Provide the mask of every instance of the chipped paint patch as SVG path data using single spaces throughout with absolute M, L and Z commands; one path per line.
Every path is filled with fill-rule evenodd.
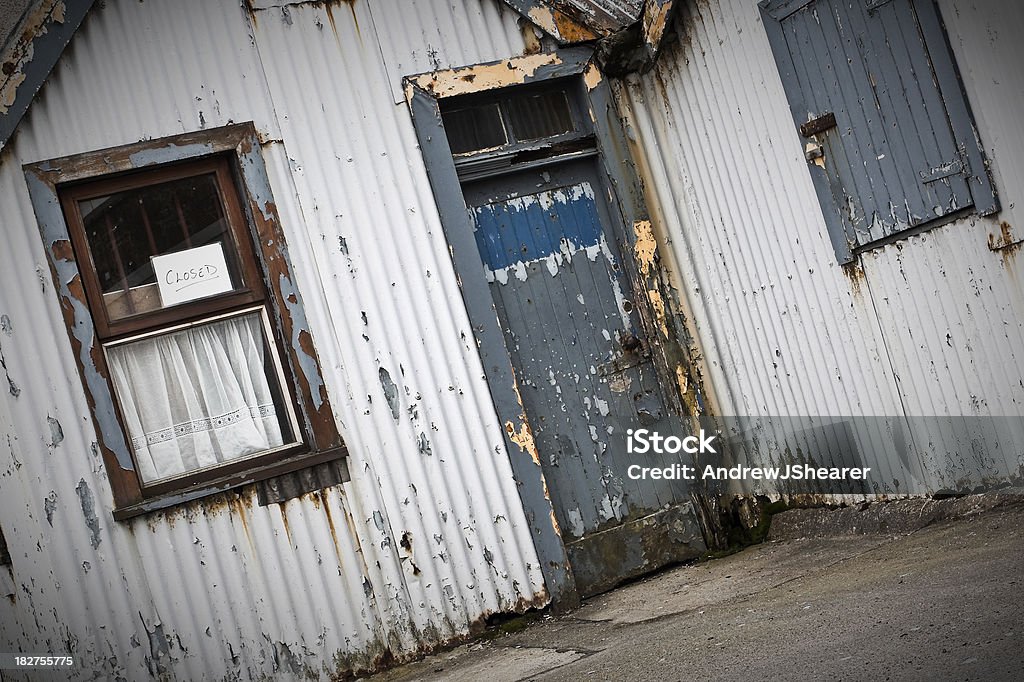
M 561 37 L 558 28 L 553 11 L 548 7 L 541 5 L 536 5 L 527 11 L 527 18 L 539 28 L 546 32 L 557 39 Z
M 677 385 L 681 396 L 686 396 L 689 390 L 689 378 L 684 368 L 681 364 L 676 366 L 676 373 L 675 371 Z
M 64 439 L 64 434 L 60 422 L 56 419 L 48 415 L 47 420 L 51 434 L 51 438 L 48 445 L 51 449 L 57 447 Z
M 609 382 L 609 388 L 612 392 L 619 393 L 623 393 L 628 392 L 632 384 L 632 378 L 626 371 L 613 376 Z
M 18 87 L 27 79 L 24 73 L 15 73 L 4 83 L 4 87 L 0 91 L 0 114 L 6 114 L 15 101 Z
M 429 440 L 427 436 L 424 432 L 420 432 L 418 439 L 418 449 L 421 454 L 425 456 L 432 456 L 432 448 Z
M 0 346 L 0 370 L 3 370 L 4 375 L 7 379 L 9 392 L 12 397 L 16 398 L 20 395 L 21 391 L 20 387 L 16 383 L 11 376 L 4 356 L 2 350 L 2 346 Z
M 660 50 L 675 4 L 675 0 L 650 0 L 645 3 L 642 20 L 643 33 L 648 52 L 654 59 Z
M 540 460 L 532 432 L 525 421 L 521 422 L 518 432 L 512 422 L 508 421 L 505 425 L 506 432 L 510 440 L 519 447 L 521 451 L 528 452 L 536 464 L 540 465 Z
M 502 62 L 426 74 L 413 78 L 409 81 L 437 97 L 446 97 L 477 92 L 519 84 L 533 77 L 542 67 L 562 64 L 562 58 L 553 52 L 544 54 L 530 55 Z
M 583 80 L 589 92 L 595 89 L 602 83 L 603 79 L 600 70 L 596 64 L 590 64 L 583 74 Z
M 100 534 L 101 530 L 98 517 L 95 510 L 95 502 L 93 494 L 83 477 L 75 488 L 81 503 L 81 506 L 85 521 L 90 533 L 90 542 L 93 549 L 97 549 L 102 540 Z
M 129 160 L 133 166 L 140 167 L 166 164 L 179 161 L 183 158 L 189 158 L 201 156 L 213 153 L 214 149 L 212 145 L 206 144 L 178 145 L 171 143 L 163 147 L 143 150 L 129 155 Z
M 634 246 L 635 258 L 641 273 L 645 278 L 649 276 L 653 269 L 655 264 L 655 258 L 657 251 L 657 246 L 653 232 L 651 220 L 639 220 L 634 223 L 634 232 L 636 240 Z
M 805 157 L 812 160 L 813 164 L 824 170 L 826 167 L 824 157 L 824 155 L 812 156 L 820 150 L 821 146 L 817 143 L 812 141 L 806 143 L 805 148 Z
M 3 61 L 3 72 L 7 77 L 0 87 L 0 115 L 5 115 L 17 99 L 17 90 L 26 80 L 25 71 L 35 56 L 34 40 L 46 34 L 50 23 L 63 23 L 66 9 L 63 0 L 40 2 L 19 24 L 20 35 L 10 41 L 1 57 Z
M 390 409 L 393 419 L 398 423 L 400 416 L 400 410 L 398 394 L 398 389 L 389 372 L 385 368 L 381 367 L 378 371 L 379 381 L 382 387 L 385 399 Z
M 309 388 L 309 392 L 315 410 L 319 411 L 325 401 L 326 387 L 320 374 L 319 366 L 301 306 L 298 300 L 298 294 L 289 275 L 282 272 L 279 277 L 279 288 L 282 300 L 292 322 L 292 347 L 300 370 Z
M 57 501 L 58 497 L 56 492 L 52 490 L 50 492 L 44 500 L 44 511 L 47 522 L 52 528 L 54 515 L 57 508 Z
M 659 328 L 666 339 L 669 339 L 669 331 L 667 323 L 667 313 L 666 306 L 660 292 L 654 289 L 650 289 L 647 293 L 658 324 Z
M 97 367 L 94 356 L 98 352 L 92 317 L 85 301 L 85 295 L 80 276 L 72 255 L 66 225 L 54 187 L 33 171 L 25 174 L 30 195 L 44 241 L 55 284 L 61 297 L 64 316 L 70 330 L 72 345 L 88 389 L 90 405 L 105 446 L 114 454 L 118 464 L 124 471 L 134 469 L 122 428 L 114 411 L 106 376 Z M 95 396 L 104 396 L 104 401 L 97 400 Z

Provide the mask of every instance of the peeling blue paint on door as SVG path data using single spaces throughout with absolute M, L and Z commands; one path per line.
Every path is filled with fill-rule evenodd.
M 517 263 L 539 260 L 568 248 L 573 251 L 597 245 L 602 237 L 593 190 L 588 182 L 572 187 L 543 192 L 483 206 L 475 209 L 480 227 L 476 233 L 477 242 L 485 264 L 492 272 L 501 270 Z M 556 230 L 548 229 L 546 215 L 560 227 Z
M 464 187 L 476 227 L 475 237 L 517 379 L 521 399 L 530 424 L 559 524 L 571 555 L 578 588 L 585 594 L 597 591 L 628 575 L 653 569 L 658 564 L 648 559 L 639 533 L 626 525 L 689 499 L 689 485 L 680 481 L 635 481 L 626 476 L 629 465 L 635 463 L 624 449 L 626 430 L 665 422 L 668 418 L 614 231 L 612 212 L 592 162 L 574 162 L 535 172 L 514 173 Z M 628 557 L 609 557 L 604 550 L 573 552 L 614 528 L 625 531 L 603 547 L 632 545 L 639 548 Z M 663 455 L 646 459 L 645 464 L 669 466 L 680 461 L 677 456 Z

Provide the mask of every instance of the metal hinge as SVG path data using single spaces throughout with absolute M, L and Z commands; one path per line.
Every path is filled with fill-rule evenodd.
M 829 112 L 803 123 L 799 128 L 801 135 L 805 137 L 811 137 L 831 129 L 837 126 L 836 118 L 834 112 Z

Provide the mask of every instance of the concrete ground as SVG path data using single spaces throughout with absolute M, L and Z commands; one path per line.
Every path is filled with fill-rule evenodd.
M 824 510 L 786 512 L 775 517 L 769 542 L 720 559 L 679 567 L 586 601 L 581 608 L 563 617 L 543 616 L 515 632 L 503 632 L 370 678 L 382 682 L 422 680 L 510 680 L 1024 680 L 1024 494 L 933 501 L 913 500 L 831 512 Z

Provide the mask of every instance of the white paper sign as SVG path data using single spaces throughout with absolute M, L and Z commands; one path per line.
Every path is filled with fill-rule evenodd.
M 163 307 L 171 306 L 233 290 L 222 247 L 220 243 L 208 245 L 174 253 L 152 257 L 151 261 L 156 276 Z

